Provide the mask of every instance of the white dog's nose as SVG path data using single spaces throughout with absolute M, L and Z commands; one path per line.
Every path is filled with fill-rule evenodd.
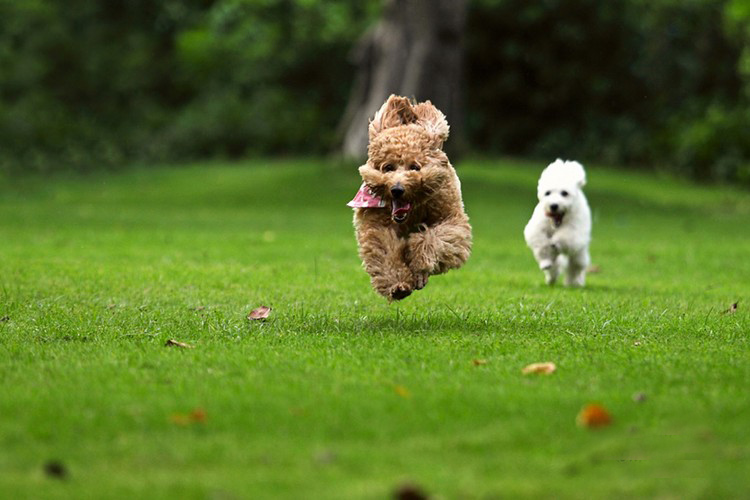
M 549 207 L 551 212 L 556 212 L 558 210 L 559 206 L 558 204 L 550 204 L 550 206 Z

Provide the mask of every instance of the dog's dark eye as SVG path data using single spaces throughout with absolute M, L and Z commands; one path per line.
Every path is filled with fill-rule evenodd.
M 390 172 L 395 170 L 395 167 L 391 164 L 387 164 L 382 167 L 382 171 L 385 172 Z
M 409 168 L 414 171 L 418 171 L 422 168 L 420 166 L 416 164 L 412 164 Z
M 569 193 L 567 191 L 563 190 L 564 191 L 560 191 L 562 192 L 560 193 L 562 197 L 567 197 Z
M 551 193 L 551 191 L 546 191 L 544 195 L 547 196 L 549 196 Z

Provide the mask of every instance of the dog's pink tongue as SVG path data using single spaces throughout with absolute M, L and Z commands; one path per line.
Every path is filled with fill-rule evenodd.
M 392 217 L 405 217 L 408 213 L 411 207 L 410 203 L 402 200 L 393 200 L 392 205 Z

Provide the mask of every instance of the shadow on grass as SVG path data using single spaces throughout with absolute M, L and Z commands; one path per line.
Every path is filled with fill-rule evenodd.
M 489 308 L 477 311 L 475 307 L 468 311 L 456 309 L 445 304 L 438 307 L 434 305 L 418 311 L 403 311 L 398 305 L 392 306 L 387 312 L 371 311 L 342 311 L 341 315 L 326 313 L 311 313 L 299 311 L 292 311 L 265 324 L 250 324 L 252 330 L 270 333 L 304 333 L 313 335 L 326 334 L 344 334 L 350 336 L 364 335 L 395 334 L 399 336 L 429 335 L 456 332 L 478 334 L 513 332 L 533 326 L 541 328 L 547 323 L 558 320 L 558 312 L 549 308 L 550 301 L 535 301 L 522 307 L 515 303 L 505 303 L 496 309 Z

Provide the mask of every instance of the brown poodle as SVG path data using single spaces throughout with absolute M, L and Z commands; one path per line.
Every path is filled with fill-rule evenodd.
M 450 131 L 444 115 L 428 101 L 414 104 L 407 98 L 391 95 L 369 124 L 368 162 L 359 168 L 363 183 L 355 199 L 348 204 L 354 208 L 354 221 L 361 259 L 375 290 L 390 300 L 399 300 L 426 286 L 429 276 L 459 267 L 468 259 L 471 249 L 471 228 L 462 201 L 459 180 L 446 155 L 441 148 Z

